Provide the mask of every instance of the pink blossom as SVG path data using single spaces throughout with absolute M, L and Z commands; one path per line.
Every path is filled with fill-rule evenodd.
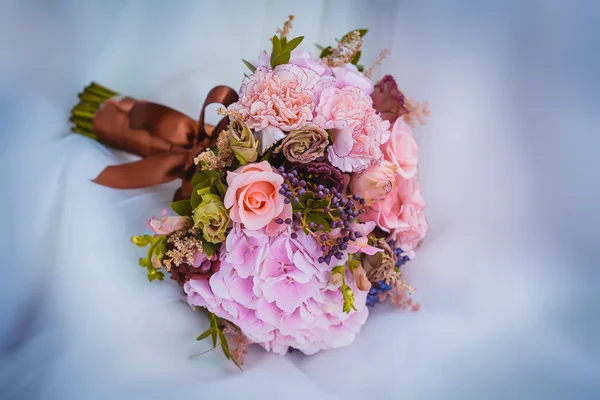
M 380 146 L 389 139 L 389 122 L 383 121 L 373 108 L 371 98 L 363 91 L 356 87 L 348 86 L 341 89 L 330 86 L 322 91 L 316 111 L 317 115 L 313 122 L 324 129 L 332 129 L 333 143 L 328 152 L 329 161 L 336 167 L 345 172 L 358 172 L 362 171 L 372 164 L 381 162 L 384 158 Z
M 333 74 L 335 77 L 335 87 L 339 88 L 343 88 L 347 86 L 353 86 L 359 88 L 368 95 L 372 95 L 374 88 L 374 83 L 368 78 L 362 74 L 354 64 L 349 63 L 342 67 L 336 67 L 332 68 Z
M 255 72 L 245 79 L 240 90 L 240 100 L 229 107 L 231 110 L 235 110 L 248 117 L 246 122 L 249 127 L 258 131 L 272 126 L 283 131 L 288 131 L 299 128 L 305 123 L 312 120 L 314 107 L 314 95 L 312 90 L 319 78 L 319 74 L 310 69 L 290 64 L 276 66 L 272 71 L 260 66 Z
M 361 217 L 361 221 L 374 221 L 378 227 L 390 233 L 391 238 L 397 242 L 397 245 L 405 251 L 409 251 L 414 249 L 427 233 L 427 222 L 425 218 L 425 203 L 417 178 L 405 179 L 398 174 L 396 177 L 396 184 L 394 189 L 385 199 L 374 202 L 370 207 L 365 207 L 366 212 Z
M 351 192 L 360 196 L 365 199 L 367 205 L 371 205 L 374 200 L 379 200 L 383 199 L 394 189 L 395 183 L 395 178 L 398 168 L 391 162 L 384 160 L 379 165 L 373 164 L 361 173 L 355 174 L 351 177 L 350 188 Z
M 344 346 L 351 343 L 368 316 L 366 305 L 366 293 L 357 289 L 352 274 L 346 272 L 346 283 L 354 290 L 356 311 L 347 314 L 342 311 L 343 298 L 338 286 L 329 283 L 330 267 L 317 261 L 321 253 L 318 243 L 312 237 L 300 232 L 297 239 L 292 239 L 288 233 L 271 238 L 262 231 L 251 231 L 243 229 L 235 223 L 221 252 L 221 269 L 207 281 L 190 281 L 183 285 L 190 305 L 206 307 L 211 312 L 239 326 L 251 342 L 259 343 L 269 351 L 285 354 L 290 346 L 311 355 L 319 350 Z
M 397 118 L 392 127 L 390 139 L 382 147 L 385 159 L 395 164 L 398 168 L 398 172 L 404 179 L 410 179 L 416 176 L 418 161 L 418 147 L 416 142 L 413 137 L 412 131 L 410 127 L 402 118 Z
M 175 231 L 184 229 L 192 226 L 192 221 L 190 217 L 182 216 L 167 216 L 167 211 L 163 210 L 161 214 L 161 218 L 154 216 L 147 221 L 148 225 L 156 235 L 168 235 Z
M 291 206 L 284 203 L 284 196 L 278 193 L 283 183 L 283 179 L 266 160 L 259 163 L 248 164 L 233 171 L 228 172 L 227 178 L 228 188 L 224 200 L 224 206 L 230 210 L 230 217 L 232 221 L 244 224 L 245 229 L 257 230 L 267 227 L 269 234 L 275 234 L 286 226 L 274 224 L 274 220 L 281 217 L 286 218 L 291 215 Z

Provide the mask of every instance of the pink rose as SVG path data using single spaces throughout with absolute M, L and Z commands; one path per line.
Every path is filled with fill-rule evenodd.
M 227 178 L 228 188 L 225 195 L 224 202 L 225 207 L 230 209 L 230 217 L 232 221 L 243 224 L 246 229 L 255 230 L 266 228 L 268 234 L 275 234 L 287 226 L 273 223 L 275 219 L 291 217 L 291 206 L 284 203 L 284 196 L 278 193 L 283 183 L 283 179 L 266 160 L 259 163 L 248 164 L 232 172 L 228 172 Z
M 390 233 L 390 237 L 397 242 L 397 245 L 405 251 L 410 251 L 414 249 L 427 233 L 427 222 L 425 218 L 425 202 L 418 181 L 414 178 L 408 180 L 397 174 L 395 187 L 392 191 L 385 199 L 373 202 L 371 206 L 365 208 L 366 212 L 360 217 L 361 221 L 374 221 L 378 227 Z
M 353 86 L 358 88 L 365 92 L 368 95 L 372 95 L 375 86 L 371 80 L 363 75 L 354 64 L 349 63 L 342 67 L 336 67 L 332 68 L 333 74 L 335 77 L 335 87 L 340 88 L 348 86 Z
M 384 159 L 380 165 L 376 164 L 372 165 L 362 172 L 357 174 L 353 174 L 350 184 L 350 189 L 353 194 L 357 194 L 365 199 L 367 205 L 371 205 L 374 200 L 381 200 L 388 196 L 390 192 L 394 189 L 397 169 L 396 165 Z
M 398 172 L 404 179 L 410 179 L 416 176 L 418 161 L 418 147 L 416 142 L 413 137 L 411 127 L 401 118 L 397 118 L 392 127 L 390 139 L 381 148 L 384 154 L 385 159 L 395 164 L 398 168 Z
M 231 110 L 235 110 L 248 117 L 246 123 L 249 127 L 258 131 L 271 126 L 284 131 L 288 131 L 299 128 L 305 123 L 312 120 L 314 107 L 314 94 L 312 90 L 319 78 L 319 74 L 310 69 L 290 64 L 276 66 L 272 71 L 260 66 L 255 72 L 245 79 L 240 90 L 240 100 L 229 107 Z
M 191 218 L 183 216 L 167 216 L 167 211 L 163 210 L 161 214 L 161 218 L 154 216 L 147 221 L 148 225 L 156 235 L 168 235 L 175 231 L 184 229 L 188 228 L 192 226 L 192 222 Z
M 364 91 L 352 86 L 347 86 L 341 89 L 330 86 L 322 91 L 316 111 L 317 115 L 313 122 L 324 129 L 332 129 L 333 143 L 328 152 L 329 161 L 336 167 L 345 172 L 357 172 L 362 171 L 372 164 L 380 162 L 383 158 L 380 146 L 389 139 L 389 122 L 383 121 L 373 108 L 371 99 Z

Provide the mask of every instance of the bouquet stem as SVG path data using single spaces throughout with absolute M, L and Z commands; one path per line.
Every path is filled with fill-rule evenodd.
M 105 87 L 92 81 L 89 85 L 84 88 L 83 92 L 79 93 L 79 103 L 72 108 L 69 121 L 73 124 L 71 128 L 72 132 L 80 134 L 93 139 L 97 140 L 97 135 L 93 132 L 92 125 L 94 116 L 103 103 L 107 100 L 119 94 L 119 93 Z

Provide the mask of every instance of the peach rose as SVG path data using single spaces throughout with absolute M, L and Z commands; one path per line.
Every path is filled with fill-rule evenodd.
M 225 207 L 230 209 L 230 217 L 232 221 L 243 224 L 246 229 L 253 230 L 259 230 L 266 227 L 268 234 L 272 235 L 281 229 L 285 229 L 286 225 L 279 225 L 274 223 L 274 219 L 291 217 L 291 206 L 284 203 L 284 196 L 278 193 L 283 183 L 283 179 L 270 165 L 267 161 L 249 164 L 228 173 L 227 178 L 228 188 L 225 195 L 224 202 Z
M 258 131 L 271 126 L 284 131 L 289 131 L 300 128 L 304 123 L 312 120 L 314 107 L 314 97 L 313 88 L 319 79 L 319 74 L 310 69 L 290 64 L 284 64 L 276 67 L 272 70 L 262 67 L 257 68 L 255 72 L 244 80 L 241 88 L 239 101 L 231 105 L 229 109 L 239 112 L 243 115 L 249 117 L 246 123 L 249 127 Z
M 416 142 L 413 137 L 412 131 L 410 127 L 402 118 L 398 118 L 394 123 L 392 127 L 390 139 L 381 148 L 385 159 L 395 164 L 398 168 L 398 172 L 404 179 L 410 179 L 416 176 L 418 161 L 418 147 Z

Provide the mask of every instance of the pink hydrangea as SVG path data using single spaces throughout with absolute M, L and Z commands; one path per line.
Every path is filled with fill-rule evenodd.
M 353 86 L 347 86 L 342 89 L 330 86 L 322 90 L 316 111 L 317 115 L 312 122 L 325 129 L 332 129 L 333 144 L 328 151 L 329 162 L 344 172 L 360 172 L 372 164 L 380 162 L 383 158 L 383 154 L 380 148 L 390 137 L 389 122 L 382 120 L 373 107 L 371 98 L 362 90 Z
M 317 243 L 313 238 L 302 233 L 295 240 L 285 233 L 273 239 L 263 232 L 245 230 L 235 223 L 221 252 L 221 269 L 207 281 L 190 280 L 184 286 L 190 305 L 206 307 L 213 313 L 238 325 L 252 342 L 259 343 L 269 351 L 285 354 L 290 346 L 310 355 L 320 350 L 344 346 L 351 343 L 368 316 L 368 311 L 365 305 L 367 293 L 357 290 L 351 273 L 346 273 L 346 282 L 354 290 L 356 311 L 347 314 L 342 311 L 343 298 L 338 286 L 329 283 L 330 267 L 317 261 L 321 252 Z
M 246 122 L 249 127 L 258 131 L 270 127 L 276 128 L 282 131 L 288 131 L 299 128 L 305 123 L 312 120 L 314 107 L 314 94 L 312 90 L 319 78 L 319 74 L 310 69 L 290 64 L 278 65 L 273 71 L 263 67 L 257 68 L 255 72 L 244 80 L 241 88 L 239 101 L 233 104 L 229 108 L 248 117 Z

